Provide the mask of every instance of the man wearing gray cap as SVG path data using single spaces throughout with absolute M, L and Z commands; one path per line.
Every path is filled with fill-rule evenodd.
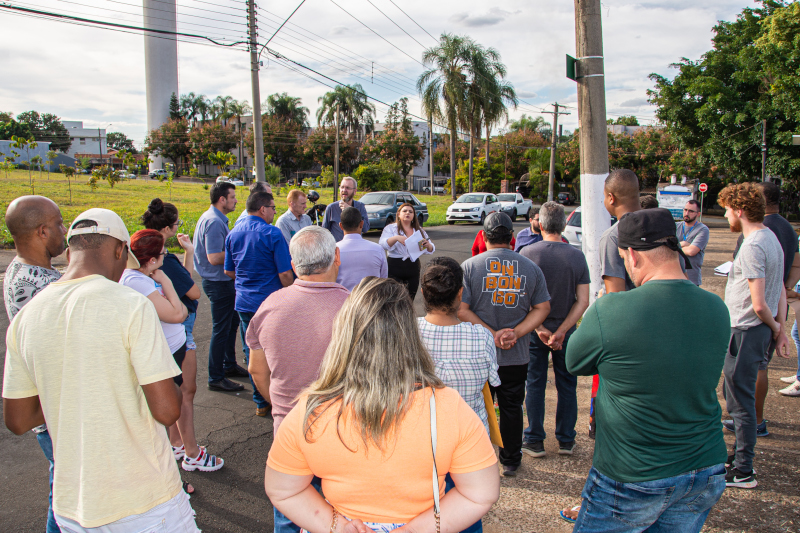
M 700 532 L 708 514 L 724 491 L 726 450 L 721 429 L 721 411 L 716 391 L 726 354 L 729 337 L 729 314 L 724 302 L 715 294 L 701 289 L 685 278 L 678 258 L 682 252 L 670 211 L 658 208 L 625 214 L 618 223 L 618 251 L 636 290 L 608 294 L 596 301 L 587 311 L 567 347 L 566 366 L 573 375 L 599 375 L 597 426 L 593 464 L 582 494 L 583 500 L 574 531 L 665 531 Z
M 500 429 L 504 447 L 500 451 L 500 460 L 506 476 L 514 477 L 522 459 L 523 409 L 529 355 L 530 333 L 544 322 L 550 311 L 550 298 L 543 273 L 539 267 L 530 260 L 513 251 L 510 244 L 513 233 L 513 221 L 504 213 L 492 213 L 484 221 L 484 236 L 488 250 L 463 262 L 464 282 L 462 301 L 458 315 L 461 320 L 486 327 L 495 338 L 501 386 L 491 388 L 497 397 L 500 411 Z
M 102 527 L 111 531 L 149 531 L 157 524 L 166 531 L 198 532 L 187 496 L 183 490 L 165 427 L 176 423 L 181 409 L 181 393 L 172 378 L 180 374 L 163 333 L 156 310 L 150 300 L 118 282 L 125 268 L 140 267 L 130 248 L 130 236 L 121 218 L 107 209 L 91 209 L 77 216 L 67 235 L 69 265 L 66 272 L 22 308 L 8 328 L 3 391 L 3 413 L 6 426 L 17 435 L 46 422 L 52 439 L 55 460 L 53 494 L 53 510 L 57 524 L 65 531 L 82 532 Z

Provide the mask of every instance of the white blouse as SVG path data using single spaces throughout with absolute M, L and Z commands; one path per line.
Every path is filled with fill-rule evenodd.
M 400 234 L 405 235 L 404 233 L 401 233 L 396 223 L 386 225 L 378 242 L 388 253 L 388 258 L 397 258 L 405 260 L 410 260 L 410 256 L 407 248 L 405 244 L 400 242 L 396 242 L 390 247 L 387 240 Z M 431 254 L 434 252 L 428 251 L 426 247 L 422 254 Z M 433 247 L 433 251 L 435 251 L 435 244 L 431 241 L 429 241 Z M 422 231 L 424 237 L 429 238 L 426 233 Z

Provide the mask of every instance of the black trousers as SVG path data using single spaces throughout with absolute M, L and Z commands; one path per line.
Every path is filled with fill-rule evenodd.
M 414 301 L 419 285 L 421 266 L 419 259 L 413 262 L 397 258 L 387 257 L 388 271 L 388 278 L 395 280 L 406 286 L 412 301 Z
M 504 447 L 500 449 L 499 457 L 501 465 L 520 465 L 522 457 L 521 448 L 523 437 L 523 404 L 525 397 L 525 389 L 528 367 L 527 363 L 522 365 L 500 366 L 498 372 L 502 384 L 497 387 L 491 387 L 491 392 L 497 399 L 500 417 L 499 425 Z

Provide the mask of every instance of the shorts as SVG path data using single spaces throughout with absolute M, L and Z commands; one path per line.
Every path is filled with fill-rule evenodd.
M 175 361 L 178 366 L 182 369 L 182 364 L 185 358 L 187 348 L 187 344 L 185 343 L 172 354 Z M 181 386 L 183 382 L 182 374 L 173 377 L 174 382 L 179 386 Z
M 196 312 L 189 312 L 188 316 L 183 323 L 182 323 L 185 329 L 186 335 L 186 350 L 196 350 L 197 347 L 193 335 L 193 330 L 196 318 Z
M 771 339 L 763 359 L 758 368 L 759 371 L 767 369 L 770 362 L 775 352 L 776 344 L 775 339 Z

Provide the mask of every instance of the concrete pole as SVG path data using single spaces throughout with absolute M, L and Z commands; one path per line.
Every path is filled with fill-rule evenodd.
M 554 103 L 554 118 L 551 139 L 551 147 L 548 192 L 548 201 L 553 201 L 554 191 L 555 167 L 557 140 L 557 126 L 559 111 L 558 113 L 559 103 Z
M 430 189 L 430 193 L 433 197 L 434 193 L 434 157 L 432 135 L 433 135 L 432 128 L 432 118 L 430 114 L 428 120 L 429 131 L 428 135 L 429 147 L 429 167 Z
M 172 93 L 179 95 L 178 76 L 177 41 L 172 35 L 144 33 L 147 122 L 148 133 L 169 121 L 169 104 Z M 176 17 L 176 0 L 143 0 L 143 27 L 158 29 L 177 32 Z M 149 167 L 150 171 L 163 168 L 163 157 L 153 155 Z
M 338 194 L 339 172 L 339 105 L 337 104 L 335 119 L 336 136 L 334 168 L 333 199 L 334 202 L 338 201 Z
M 762 122 L 762 154 L 761 177 L 761 181 L 764 182 L 766 181 L 766 174 L 767 152 L 767 121 L 765 118 Z
M 248 18 L 250 42 L 251 76 L 251 84 L 253 103 L 253 123 L 255 159 L 254 164 L 256 171 L 256 182 L 266 182 L 265 175 L 265 167 L 260 97 L 259 70 L 256 17 L 254 0 L 248 0 L 247 4 L 248 8 Z
M 590 301 L 594 301 L 599 290 L 603 286 L 599 252 L 599 243 L 603 232 L 610 227 L 610 216 L 603 205 L 604 183 L 609 173 L 602 35 L 601 0 L 575 0 L 576 48 L 578 58 L 577 87 L 580 140 L 580 174 L 582 217 L 582 247 L 589 266 L 591 279 Z

